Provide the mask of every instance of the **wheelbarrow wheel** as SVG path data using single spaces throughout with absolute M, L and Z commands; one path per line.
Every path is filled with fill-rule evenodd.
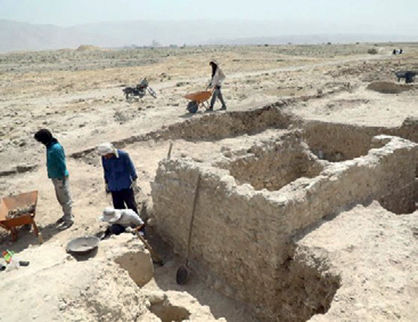
M 198 108 L 198 103 L 195 101 L 190 101 L 187 106 L 187 110 L 191 113 L 193 114 L 197 112 Z

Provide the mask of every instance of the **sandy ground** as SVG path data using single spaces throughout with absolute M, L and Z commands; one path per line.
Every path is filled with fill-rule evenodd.
M 149 50 L 144 53 L 115 51 L 113 59 L 103 58 L 101 52 L 62 51 L 0 55 L 0 196 L 35 190 L 40 191 L 36 219 L 47 245 L 54 243 L 62 246 L 73 237 L 97 233 L 103 226 L 96 220 L 103 208 L 111 202 L 104 192 L 102 173 L 98 157 L 88 164 L 81 159 L 67 158 L 74 204 L 75 225 L 66 231 L 58 231 L 54 224 L 61 215 L 51 183 L 46 177 L 44 148 L 32 139 L 33 134 L 41 127 L 50 128 L 65 148 L 67 155 L 90 148 L 104 141 L 117 140 L 163 129 L 172 124 L 203 116 L 203 110 L 192 116 L 185 112 L 187 102 L 183 94 L 204 89 L 208 82 L 210 73 L 208 61 L 216 57 L 227 76 L 223 91 L 229 111 L 242 111 L 252 109 L 287 98 L 300 98 L 304 96 L 319 96 L 313 99 L 297 101 L 286 109 L 303 118 L 345 123 L 393 127 L 400 125 L 407 116 L 418 117 L 417 92 L 416 84 L 408 91 L 398 94 L 384 94 L 365 89 L 370 82 L 381 80 L 396 81 L 393 72 L 402 69 L 418 69 L 418 46 L 413 44 L 403 46 L 405 54 L 401 56 L 391 56 L 392 46 L 379 44 L 377 55 L 367 55 L 367 49 L 374 47 L 371 43 L 347 46 L 297 46 L 221 47 Z M 229 321 L 254 321 L 243 304 L 223 297 L 197 281 L 184 291 L 172 282 L 179 259 L 169 256 L 170 260 L 164 268 L 156 270 L 156 279 L 145 287 L 151 290 L 162 289 L 178 297 L 180 302 L 199 301 L 203 316 L 224 317 Z M 146 140 L 128 145 L 123 149 L 130 153 L 138 171 L 142 193 L 138 198 L 146 201 L 159 161 L 167 155 L 169 141 Z M 227 139 L 220 141 L 192 142 L 174 140 L 173 157 L 182 156 L 204 158 L 231 144 L 244 144 Z M 138 100 L 126 101 L 122 92 L 123 85 L 133 85 L 146 76 L 159 96 L 155 99 L 148 95 Z M 32 234 L 21 230 L 18 242 L 11 243 L 5 233 L 0 231 L 0 248 L 21 252 L 30 245 L 38 249 L 38 241 Z M 175 292 L 186 292 L 185 297 Z
M 12 55 L 2 56 L 0 97 L 0 109 L 2 117 L 0 124 L 0 151 L 4 160 L 0 166 L 0 171 L 6 171 L 16 165 L 28 165 L 39 164 L 42 149 L 30 137 L 41 127 L 50 127 L 69 153 L 95 145 L 105 140 L 126 137 L 155 130 L 172 123 L 181 121 L 190 116 L 184 113 L 188 101 L 182 97 L 188 93 L 204 89 L 209 81 L 210 70 L 207 63 L 214 55 L 219 60 L 227 76 L 223 92 L 229 111 L 242 110 L 264 105 L 286 97 L 297 97 L 325 92 L 349 83 L 357 100 L 357 89 L 361 92 L 370 81 L 382 79 L 396 80 L 392 71 L 416 66 L 416 47 L 411 47 L 410 52 L 400 58 L 391 56 L 389 46 L 381 49 L 382 54 L 372 55 L 357 53 L 340 56 L 334 56 L 338 50 L 324 46 L 324 54 L 315 56 L 315 51 L 308 47 L 302 56 L 282 54 L 279 47 L 221 48 L 205 51 L 199 48 L 185 52 L 178 51 L 166 57 L 161 53 L 155 53 L 157 63 L 140 66 L 143 62 L 139 59 L 136 67 L 103 67 L 93 70 L 84 56 L 76 56 L 72 65 L 45 62 L 33 63 L 30 67 L 23 63 L 16 66 Z M 367 122 L 379 124 L 383 118 L 386 124 L 391 124 L 389 115 L 396 114 L 393 124 L 398 124 L 405 115 L 416 114 L 418 109 L 409 107 L 403 108 L 405 99 L 410 106 L 415 100 L 405 97 L 411 93 L 403 93 L 391 99 L 397 106 L 384 104 L 388 96 L 367 91 L 361 94 L 368 104 L 350 102 L 350 98 L 342 97 L 343 103 L 339 102 L 330 107 L 329 101 L 303 104 L 295 110 L 304 117 L 332 119 L 347 122 Z M 148 95 L 138 101 L 127 102 L 122 95 L 123 84 L 135 85 L 141 77 L 148 77 L 151 86 L 158 94 L 157 100 Z M 61 70 L 74 68 L 75 65 L 84 70 Z

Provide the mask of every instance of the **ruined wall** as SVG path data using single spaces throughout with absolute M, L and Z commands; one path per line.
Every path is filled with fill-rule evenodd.
M 313 177 L 319 174 L 324 167 L 310 151 L 308 146 L 301 140 L 301 131 L 292 131 L 278 140 L 270 142 L 266 142 L 262 145 L 256 145 L 249 149 L 247 154 L 236 157 L 225 165 L 219 165 L 229 170 L 231 175 L 236 179 L 238 184 L 249 183 L 257 190 L 266 189 L 272 191 L 278 190 L 287 184 L 301 177 Z
M 418 119 L 411 117 L 406 119 L 400 127 L 391 128 L 364 126 L 318 121 L 305 121 L 303 126 L 304 130 L 304 139 L 311 148 L 313 152 L 317 155 L 322 151 L 322 158 L 334 162 L 347 160 L 367 154 L 373 137 L 380 134 L 384 134 L 402 137 L 413 142 L 418 142 Z
M 376 146 L 384 146 L 370 151 L 365 157 L 343 162 L 331 163 L 315 178 L 300 178 L 277 191 L 271 192 L 266 190 L 255 191 L 250 184 L 238 185 L 227 170 L 214 168 L 207 164 L 197 164 L 190 160 L 165 160 L 161 162 L 152 189 L 154 207 L 155 225 L 162 237 L 172 244 L 178 253 L 185 255 L 186 246 L 196 180 L 199 173 L 202 177 L 191 244 L 191 262 L 214 273 L 222 281 L 226 281 L 225 292 L 236 296 L 253 305 L 264 305 L 266 315 L 278 317 L 284 309 L 282 306 L 286 298 L 299 296 L 289 294 L 284 280 L 289 273 L 286 263 L 291 257 L 290 239 L 293 234 L 314 224 L 322 217 L 339 211 L 355 204 L 377 199 L 388 209 L 400 213 L 412 211 L 415 206 L 413 201 L 417 144 L 401 139 L 383 136 L 375 139 Z
M 233 290 L 238 290 L 237 296 L 251 303 L 265 303 L 275 298 L 271 282 L 276 279 L 276 268 L 286 255 L 285 241 L 279 239 L 285 236 L 286 225 L 283 216 L 277 215 L 275 207 L 266 202 L 262 193 L 257 193 L 248 185 L 237 187 L 233 179 L 226 170 L 211 168 L 199 168 L 192 162 L 177 160 L 160 163 L 155 182 L 152 186 L 152 195 L 154 204 L 155 226 L 161 236 L 174 246 L 176 252 L 185 255 L 194 194 L 198 173 L 202 175 L 195 217 L 191 245 L 191 262 L 197 262 L 229 284 Z
M 190 119 L 183 122 L 174 124 L 168 127 L 159 134 L 157 138 L 169 139 L 200 140 L 217 140 L 247 134 L 255 134 L 263 131 L 269 128 L 287 128 L 296 118 L 291 114 L 282 111 L 279 107 L 285 105 L 285 103 L 279 102 L 259 109 L 248 111 L 234 111 L 223 114 L 210 114 L 194 119 Z
M 418 143 L 418 118 L 416 117 L 409 117 L 404 120 L 404 121 L 400 127 L 393 129 L 389 130 L 388 133 L 390 135 L 399 136 L 407 139 L 414 142 Z M 384 133 L 386 132 L 381 132 Z
M 371 139 L 376 133 L 368 128 L 359 128 L 359 126 L 343 124 L 327 123 L 320 121 L 312 121 L 306 123 L 304 127 L 305 131 L 304 138 L 307 143 L 315 154 L 318 155 L 322 154 L 321 158 L 333 162 L 348 160 L 359 156 L 366 155 L 370 147 Z

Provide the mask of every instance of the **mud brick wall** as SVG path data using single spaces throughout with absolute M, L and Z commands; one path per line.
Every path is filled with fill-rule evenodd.
M 379 200 L 386 209 L 399 213 L 411 212 L 414 205 L 414 193 L 415 165 L 418 149 L 416 144 L 400 138 L 381 136 L 372 141 L 378 148 L 370 150 L 366 156 L 343 162 L 329 163 L 319 175 L 313 178 L 299 178 L 278 191 L 256 190 L 249 184 L 238 185 L 228 170 L 215 168 L 208 164 L 195 162 L 187 159 L 171 160 L 164 160 L 160 163 L 155 180 L 152 186 L 155 226 L 160 235 L 173 245 L 176 252 L 185 255 L 194 194 L 199 172 L 202 177 L 193 229 L 191 245 L 191 263 L 211 272 L 227 285 L 237 297 L 255 306 L 261 305 L 271 312 L 278 312 L 282 309 L 280 300 L 290 296 L 283 280 L 288 272 L 285 264 L 292 257 L 291 237 L 301 230 L 313 225 L 325 216 L 337 213 L 358 203 L 365 203 L 372 200 Z
M 324 159 L 334 162 L 352 159 L 367 154 L 373 137 L 377 135 L 382 134 L 397 136 L 407 139 L 413 142 L 418 142 L 418 118 L 408 117 L 400 127 L 389 128 L 370 126 L 364 126 L 336 123 L 317 121 L 305 121 L 304 127 L 304 139 L 311 148 L 314 153 L 318 155 L 318 151 L 322 151 Z
M 160 164 L 152 191 L 155 219 L 155 226 L 161 236 L 174 246 L 175 251 L 185 256 L 186 252 L 188 232 L 196 183 L 199 171 L 202 175 L 194 223 L 191 244 L 191 260 L 197 262 L 226 282 L 238 293 L 239 298 L 244 299 L 251 303 L 265 303 L 274 297 L 274 289 L 271 282 L 278 278 L 276 269 L 286 256 L 285 241 L 282 237 L 287 236 L 287 225 L 284 221 L 285 217 L 278 215 L 276 205 L 268 202 L 262 192 L 256 194 L 250 185 L 236 186 L 235 181 L 226 170 L 211 168 L 197 168 L 194 162 L 181 161 L 166 161 Z
M 246 155 L 236 157 L 225 165 L 220 164 L 220 167 L 228 169 L 231 175 L 236 179 L 238 184 L 249 183 L 257 190 L 266 189 L 272 191 L 278 190 L 287 184 L 301 177 L 313 177 L 318 175 L 323 168 L 323 164 L 312 153 L 309 148 L 301 139 L 301 133 L 294 131 L 281 137 L 278 141 L 263 142 L 263 145 L 256 145 L 250 149 Z

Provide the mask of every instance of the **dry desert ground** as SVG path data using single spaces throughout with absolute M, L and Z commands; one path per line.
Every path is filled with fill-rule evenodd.
M 44 240 L 42 245 L 30 230 L 20 228 L 17 242 L 12 242 L 6 229 L 0 230 L 0 250 L 13 250 L 19 259 L 31 261 L 29 266 L 0 272 L 0 321 L 215 321 L 416 321 L 418 314 L 418 247 L 417 178 L 418 160 L 418 80 L 410 85 L 396 80 L 395 71 L 418 70 L 418 47 L 417 43 L 395 44 L 358 44 L 346 45 L 217 46 L 160 48 L 107 49 L 85 46 L 76 49 L 0 54 L 0 197 L 36 190 L 40 192 L 35 217 Z M 106 227 L 97 218 L 111 201 L 104 191 L 103 172 L 95 146 L 108 141 L 128 152 L 135 163 L 141 189 L 137 197 L 142 206 L 142 215 L 149 220 L 146 236 L 165 261 L 163 266 L 153 265 L 149 253 L 134 235 L 124 234 L 100 242 L 97 252 L 87 258 L 76 258 L 66 253 L 65 247 L 72 238 L 99 233 Z M 64 231 L 58 230 L 54 222 L 62 215 L 52 185 L 46 174 L 44 148 L 32 138 L 39 128 L 49 128 L 65 148 L 76 224 Z M 222 89 L 228 110 L 205 113 L 202 107 L 195 115 L 187 112 L 185 94 L 204 90 L 210 79 L 210 59 L 216 59 L 227 76 Z M 176 285 L 176 270 L 184 261 L 197 176 L 201 177 L 190 251 L 191 280 L 185 285 Z M 145 76 L 157 95 L 126 100 L 122 88 L 136 84 Z M 392 55 L 392 49 L 403 48 L 403 55 Z M 170 158 L 166 157 L 171 142 L 173 147 Z

